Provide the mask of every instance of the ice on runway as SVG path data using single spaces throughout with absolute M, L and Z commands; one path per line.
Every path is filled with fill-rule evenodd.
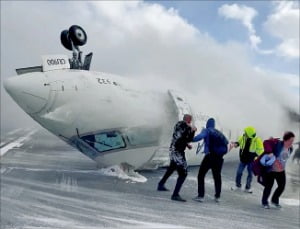
M 254 181 L 254 194 L 249 194 L 242 192 L 238 193 L 230 191 L 230 187 L 234 182 L 235 170 L 238 163 L 231 160 L 225 161 L 223 171 L 223 185 L 221 203 L 217 205 L 213 199 L 214 189 L 211 174 L 207 173 L 205 203 L 199 203 L 192 200 L 196 193 L 198 167 L 189 167 L 189 174 L 182 188 L 182 196 L 188 200 L 186 203 L 178 203 L 170 200 L 171 192 L 156 192 L 156 184 L 165 171 L 164 167 L 153 171 L 139 171 L 139 174 L 147 180 L 146 182 L 136 182 L 129 178 L 123 179 L 118 178 L 119 170 L 114 167 L 116 176 L 107 176 L 105 170 L 99 170 L 94 162 L 48 133 L 43 131 L 38 131 L 25 140 L 19 147 L 10 149 L 1 159 L 1 228 L 71 228 L 76 229 L 89 228 L 187 228 L 275 228 L 299 228 L 299 176 L 297 164 L 289 164 L 287 187 L 282 197 L 283 210 L 274 209 L 267 210 L 260 208 L 260 200 L 263 188 Z M 173 189 L 178 175 L 174 174 L 166 184 L 168 188 Z M 114 172 L 109 167 L 108 171 Z
M 14 148 L 16 148 L 21 147 L 24 143 L 24 142 L 29 140 L 30 136 L 32 136 L 35 132 L 35 130 L 32 130 L 24 136 L 20 137 L 9 142 L 8 143 L 4 142 L 2 143 L 1 141 L 0 152 L 0 157 L 4 156 L 8 151 Z M 11 135 L 18 131 L 19 130 L 17 130 L 10 133 Z

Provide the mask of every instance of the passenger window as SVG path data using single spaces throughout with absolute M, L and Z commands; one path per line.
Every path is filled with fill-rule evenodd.
M 161 133 L 161 129 L 157 128 L 141 127 L 134 127 L 133 128 L 129 128 L 126 132 L 127 138 L 130 144 L 135 146 L 142 145 L 147 145 L 158 144 L 159 142 L 160 137 Z
M 126 147 L 126 145 L 120 133 L 116 131 L 112 131 L 110 132 L 105 132 L 92 135 L 90 135 L 82 137 L 83 140 L 100 152 L 104 152 L 107 151 Z

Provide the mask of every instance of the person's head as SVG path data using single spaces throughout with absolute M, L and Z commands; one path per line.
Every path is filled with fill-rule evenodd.
M 210 118 L 207 120 L 206 127 L 207 128 L 215 128 L 215 122 L 214 118 Z
M 256 131 L 254 127 L 250 126 L 249 126 L 244 129 L 245 135 L 249 138 L 254 138 L 256 135 Z
M 188 114 L 184 114 L 183 121 L 184 121 L 188 124 L 191 124 L 192 120 L 192 115 Z
M 292 146 L 295 136 L 293 132 L 289 131 L 288 131 L 284 133 L 283 138 L 284 145 L 286 148 L 290 148 Z

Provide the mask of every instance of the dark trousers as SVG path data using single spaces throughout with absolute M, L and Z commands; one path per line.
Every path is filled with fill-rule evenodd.
M 167 180 L 172 174 L 175 170 L 177 171 L 178 175 L 178 176 L 175 188 L 173 193 L 173 197 L 174 196 L 180 195 L 179 194 L 181 187 L 185 180 L 187 176 L 187 170 L 184 166 L 180 165 L 178 165 L 173 161 L 171 159 L 169 167 L 168 166 L 167 170 L 162 178 L 159 183 L 159 186 L 163 186 Z
M 283 172 L 270 172 L 265 174 L 264 179 L 265 188 L 264 189 L 262 199 L 262 204 L 266 205 L 267 203 L 268 205 L 268 199 L 270 195 L 274 182 L 275 179 L 276 181 L 278 186 L 273 195 L 271 199 L 272 202 L 276 204 L 279 204 L 279 198 L 283 192 L 285 187 L 286 182 L 286 178 L 285 171 L 281 171 Z
M 209 169 L 213 170 L 212 171 L 215 187 L 215 197 L 218 198 L 220 197 L 221 191 L 222 180 L 221 179 L 221 172 L 224 159 L 220 156 L 209 153 L 203 159 L 199 169 L 198 178 L 198 196 L 200 197 L 204 197 L 205 191 L 205 184 L 204 180 L 205 176 Z

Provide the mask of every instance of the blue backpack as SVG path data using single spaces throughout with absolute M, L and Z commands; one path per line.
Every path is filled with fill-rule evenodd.
M 224 156 L 228 151 L 228 141 L 224 135 L 224 134 L 219 131 L 219 130 L 211 128 L 208 128 L 209 138 L 209 149 L 210 153 L 213 153 Z

